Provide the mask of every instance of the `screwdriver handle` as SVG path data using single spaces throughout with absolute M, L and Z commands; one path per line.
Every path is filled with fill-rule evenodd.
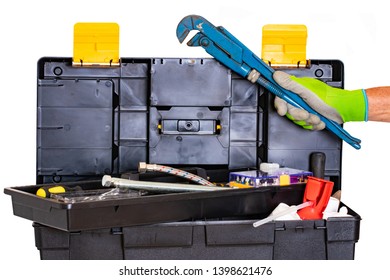
M 37 190 L 36 195 L 45 198 L 50 198 L 50 195 L 53 194 L 57 194 L 64 193 L 69 191 L 73 191 L 80 190 L 82 189 L 78 186 L 74 187 L 67 187 L 59 185 L 55 185 L 53 186 L 46 186 L 42 187 Z
M 324 179 L 325 173 L 325 165 L 326 157 L 325 153 L 321 152 L 313 152 L 310 156 L 310 169 L 313 173 L 313 176 L 319 178 Z

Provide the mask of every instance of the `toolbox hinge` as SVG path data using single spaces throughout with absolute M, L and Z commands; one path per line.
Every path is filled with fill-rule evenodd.
M 79 67 L 114 67 L 120 65 L 119 50 L 119 25 L 116 23 L 76 23 L 74 26 L 74 37 L 73 56 L 72 65 Z
M 305 67 L 309 66 L 309 62 L 306 58 L 306 51 L 307 29 L 306 25 L 280 24 L 269 24 L 263 26 L 262 33 L 262 49 L 261 58 L 272 67 Z

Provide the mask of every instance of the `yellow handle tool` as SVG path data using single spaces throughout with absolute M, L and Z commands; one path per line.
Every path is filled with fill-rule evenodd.
M 36 195 L 45 198 L 50 198 L 50 195 L 53 194 L 66 193 L 64 192 L 78 190 L 78 188 L 73 187 L 73 188 L 61 186 L 62 185 L 55 185 L 53 186 L 48 186 L 42 187 L 37 190 Z

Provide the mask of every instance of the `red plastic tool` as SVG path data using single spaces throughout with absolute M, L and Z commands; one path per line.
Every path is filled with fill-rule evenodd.
M 314 177 L 308 177 L 308 179 L 305 190 L 303 202 L 311 202 L 311 205 L 302 209 L 297 212 L 301 219 L 305 220 L 318 219 L 322 219 L 323 213 L 327 205 L 333 190 L 334 183 L 330 181 Z

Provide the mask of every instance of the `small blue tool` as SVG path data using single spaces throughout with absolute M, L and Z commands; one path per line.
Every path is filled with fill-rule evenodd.
M 190 15 L 183 18 L 178 25 L 176 32 L 177 37 L 181 44 L 192 30 L 200 31 L 186 43 L 189 46 L 201 46 L 212 56 L 227 67 L 254 83 L 256 82 L 272 93 L 294 106 L 305 110 L 312 114 L 317 115 L 325 124 L 327 129 L 356 149 L 360 149 L 361 140 L 353 137 L 336 122 L 325 117 L 314 110 L 300 97 L 294 93 L 279 86 L 273 79 L 273 74 L 275 70 L 264 62 L 223 27 L 222 26 L 216 27 L 201 16 L 194 15 Z

